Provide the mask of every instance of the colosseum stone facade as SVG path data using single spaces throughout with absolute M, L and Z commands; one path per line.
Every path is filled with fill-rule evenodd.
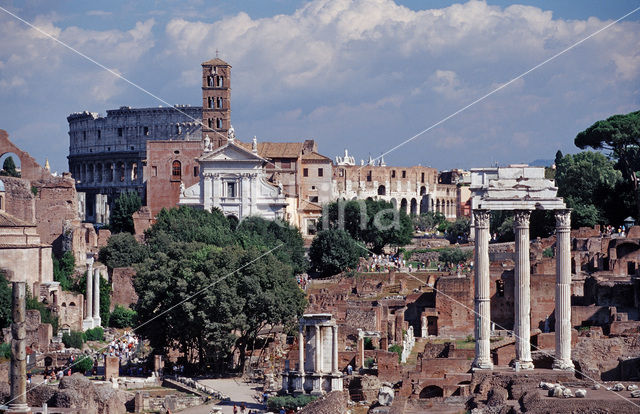
M 125 106 L 114 110 L 107 110 L 106 116 L 85 111 L 68 116 L 70 144 L 68 158 L 70 171 L 76 182 L 76 187 L 79 192 L 85 193 L 85 220 L 95 222 L 107 222 L 109 206 L 119 194 L 126 191 L 136 191 L 145 203 L 146 199 L 143 171 L 143 163 L 146 158 L 146 142 L 156 140 L 202 140 L 202 107 L 178 105 L 174 107 L 134 108 Z

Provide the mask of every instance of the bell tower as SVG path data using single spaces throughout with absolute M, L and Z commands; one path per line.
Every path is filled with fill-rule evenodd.
M 217 57 L 202 64 L 202 96 L 203 100 L 202 107 L 202 138 L 208 135 L 211 141 L 213 149 L 217 148 L 226 144 L 227 140 L 227 132 L 230 126 L 230 94 L 231 90 L 230 85 L 230 75 L 231 65 L 230 65 Z

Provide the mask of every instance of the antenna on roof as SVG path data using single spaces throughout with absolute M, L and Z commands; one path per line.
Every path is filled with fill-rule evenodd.
M 217 48 L 215 54 L 216 52 L 216 58 L 219 58 L 219 52 Z

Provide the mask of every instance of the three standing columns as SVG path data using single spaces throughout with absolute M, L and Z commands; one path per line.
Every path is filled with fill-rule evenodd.
M 489 236 L 490 210 L 473 210 L 475 225 L 475 337 L 475 359 L 472 366 L 477 369 L 492 369 L 493 365 L 490 352 L 490 287 L 489 254 L 488 250 Z
M 558 210 L 555 212 L 556 224 L 556 278 L 555 307 L 555 359 L 553 365 L 553 369 L 564 370 L 574 370 L 574 365 L 571 359 L 571 269 L 570 216 L 571 210 Z
M 514 220 L 515 242 L 514 296 L 514 307 L 515 311 L 514 326 L 514 332 L 516 339 L 515 345 L 516 357 L 515 361 L 519 366 L 520 369 L 529 370 L 534 368 L 531 355 L 530 332 L 530 248 L 529 227 L 531 210 L 516 210 Z
M 573 370 L 574 366 L 571 357 L 571 256 L 570 233 L 570 216 L 571 210 L 555 210 L 557 240 L 556 245 L 555 336 L 556 344 L 553 368 L 561 370 Z M 490 288 L 489 255 L 488 251 L 490 210 L 473 210 L 475 225 L 475 352 L 476 356 L 472 366 L 476 369 L 493 369 L 490 351 Z M 515 259 L 514 302 L 515 313 L 514 328 L 516 339 L 516 361 L 522 369 L 533 369 L 530 340 L 530 270 L 529 247 L 529 222 L 531 210 L 516 210 L 514 223 L 516 260 Z

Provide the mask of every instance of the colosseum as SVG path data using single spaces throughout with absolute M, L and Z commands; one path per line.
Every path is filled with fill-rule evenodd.
M 134 108 L 125 106 L 107 112 L 106 116 L 86 111 L 72 114 L 68 116 L 70 144 L 69 151 L 69 169 L 75 179 L 77 191 L 85 193 L 85 220 L 93 222 L 106 222 L 110 203 L 121 193 L 127 191 L 136 191 L 146 203 L 145 180 L 143 173 L 143 163 L 146 158 L 146 142 L 156 140 L 180 140 L 185 141 L 202 140 L 202 107 L 194 107 L 186 105 L 177 105 L 173 107 Z

